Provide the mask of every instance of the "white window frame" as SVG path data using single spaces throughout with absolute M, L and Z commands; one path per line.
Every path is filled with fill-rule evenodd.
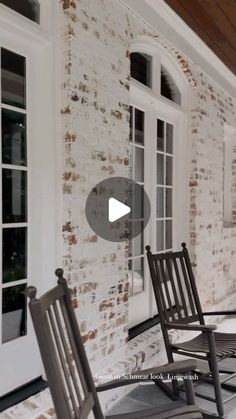
M 37 33 L 41 33 L 41 35 L 46 32 L 50 36 L 52 32 L 51 25 L 52 19 L 51 21 L 52 16 L 55 23 L 55 17 L 58 14 L 57 7 L 52 5 L 53 2 L 50 0 L 37 0 L 39 4 L 40 8 L 40 22 L 38 23 L 31 20 L 20 14 L 14 10 L 5 5 L 0 3 L 0 7 L 1 25 L 5 23 L 9 24 L 9 19 L 11 19 L 11 23 L 16 29 L 18 26 L 22 26 L 22 31 L 32 30 L 31 36 L 35 36 Z
M 149 197 L 151 204 L 151 213 L 156 210 L 156 171 L 147 159 L 149 155 L 156 155 L 156 141 L 152 141 L 156 131 L 156 125 L 157 119 L 161 119 L 174 125 L 175 129 L 175 137 L 173 155 L 173 223 L 175 223 L 173 229 L 173 249 L 178 249 L 183 241 L 188 241 L 189 225 L 189 201 L 188 186 L 190 169 L 189 156 L 191 145 L 187 134 L 188 130 L 187 124 L 188 118 L 187 110 L 188 108 L 188 86 L 183 74 L 174 59 L 170 57 L 163 47 L 159 45 L 154 41 L 140 35 L 132 45 L 131 52 L 138 52 L 152 56 L 152 79 L 151 88 L 132 78 L 131 77 L 130 100 L 130 105 L 138 108 L 144 111 L 147 116 L 147 121 L 145 129 L 144 187 Z M 157 311 L 155 301 L 149 276 L 149 270 L 146 255 L 144 256 L 144 276 L 145 280 L 144 291 L 145 292 L 129 297 L 129 327 L 133 327 L 143 321 L 153 317 Z M 163 65 L 173 79 L 181 94 L 181 106 L 160 95 L 160 78 L 161 65 Z M 149 244 L 154 252 L 156 248 L 156 238 L 153 233 L 156 229 L 156 217 L 151 215 L 150 220 L 144 232 L 144 241 L 145 245 Z
M 28 244 L 28 267 L 28 285 L 37 285 L 39 294 L 55 285 L 54 270 L 62 261 L 61 236 L 61 192 L 60 188 L 61 170 L 60 164 L 61 142 L 55 140 L 60 138 L 61 109 L 60 96 L 60 51 L 55 47 L 58 37 L 57 30 L 59 19 L 59 4 L 50 0 L 40 0 L 41 14 L 40 24 L 33 22 L 0 3 L 0 32 L 1 46 L 9 50 L 27 57 L 32 72 L 27 75 L 27 102 L 31 104 L 28 110 L 28 169 L 29 173 L 28 186 L 29 201 L 28 206 L 28 227 L 33 231 Z M 34 367 L 36 360 L 39 356 L 31 318 L 27 307 L 27 316 L 28 322 L 27 335 L 5 343 L 1 347 L 3 360 L 8 356 L 13 362 L 1 362 L 2 368 L 1 373 L 4 378 L 0 391 L 2 395 L 33 379 L 30 369 Z M 23 354 L 26 342 L 28 342 L 27 350 L 29 355 L 28 362 L 29 371 L 25 372 L 25 364 L 18 363 L 19 371 L 15 372 L 13 365 L 14 354 Z M 32 85 L 37 91 L 36 97 L 28 97 Z M 40 360 L 38 376 L 43 374 L 43 368 Z M 50 27 L 49 21 L 53 14 L 55 25 Z M 40 215 L 37 210 L 37 206 L 41 208 Z M 0 295 L 0 307 L 2 307 L 1 294 Z M 34 204 L 30 197 L 34 196 Z M 34 187 L 37 181 L 37 188 Z M 0 249 L 0 259 L 2 254 Z

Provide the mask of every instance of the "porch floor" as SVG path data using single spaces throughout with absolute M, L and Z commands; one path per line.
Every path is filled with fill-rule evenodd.
M 171 403 L 169 397 L 165 394 L 154 384 L 143 384 L 136 387 L 132 390 L 124 397 L 114 405 L 112 409 L 106 414 L 124 413 L 137 410 L 139 411 L 151 407 L 160 406 Z M 43 391 L 17 405 L 13 406 L 5 411 L 0 413 L 0 419 L 54 419 L 55 415 L 49 391 L 48 389 Z M 236 317 L 226 318 L 218 325 L 217 330 L 232 333 L 236 331 Z M 225 405 L 225 419 L 236 419 L 236 397 Z M 196 401 L 200 408 L 210 412 L 215 412 L 215 406 L 213 403 L 197 398 Z M 211 386 L 203 384 L 201 386 L 204 393 L 213 391 L 212 390 Z M 223 398 L 228 397 L 228 393 L 224 389 L 223 394 Z M 129 416 L 127 413 L 127 419 Z
M 109 412 L 109 414 L 116 414 L 142 410 L 157 406 L 160 407 L 171 402 L 170 398 L 160 389 L 153 383 L 141 384 L 125 396 L 121 401 L 117 402 Z M 231 318 L 226 318 L 218 325 L 217 330 L 223 332 L 235 333 L 236 327 L 236 316 Z M 236 419 L 236 397 L 224 405 L 225 411 L 225 419 Z M 216 414 L 215 404 L 197 397 L 195 402 L 198 406 L 206 411 L 211 412 Z M 212 387 L 206 384 L 202 384 L 198 387 L 198 391 L 210 395 L 212 394 Z M 222 389 L 223 399 L 228 398 L 232 393 Z M 178 358 L 183 360 L 183 357 Z

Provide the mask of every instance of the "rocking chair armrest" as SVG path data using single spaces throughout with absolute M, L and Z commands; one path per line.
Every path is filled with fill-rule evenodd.
M 214 315 L 212 316 L 223 315 L 236 315 L 236 310 L 219 310 L 221 311 L 207 312 L 202 313 L 204 317 L 205 316 L 207 316 Z
M 187 373 L 197 368 L 197 360 L 188 359 L 187 360 L 181 361 L 176 362 L 164 365 L 143 370 L 139 371 L 134 371 L 129 374 L 122 374 L 120 378 L 112 380 L 96 386 L 96 391 L 99 392 L 108 390 L 123 386 L 146 381 L 151 381 L 157 379 L 162 379 L 169 378 L 170 375 L 174 375 Z
M 216 325 L 194 325 L 190 324 L 174 323 L 166 323 L 165 326 L 169 329 L 185 330 L 194 331 L 199 331 L 207 333 L 211 333 L 214 329 L 215 331 L 217 327 Z

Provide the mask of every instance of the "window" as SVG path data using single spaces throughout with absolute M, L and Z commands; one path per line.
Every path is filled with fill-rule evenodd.
M 10 8 L 20 14 L 33 21 L 37 23 L 39 23 L 40 19 L 40 9 L 39 2 L 36 0 L 0 0 L 0 3 Z
M 149 55 L 133 52 L 135 53 L 131 53 L 131 77 L 137 80 L 141 83 L 149 87 L 153 87 L 151 85 L 151 58 Z
M 1 159 L 2 195 L 2 310 L 2 344 L 15 338 L 26 334 L 26 298 L 23 292 L 26 288 L 27 274 L 27 232 L 28 228 L 27 219 L 27 134 L 26 89 L 25 85 L 26 73 L 26 60 L 23 56 L 1 47 L 1 111 L 2 131 L 1 135 L 2 141 L 1 149 L 2 153 Z M 14 323 L 14 327 L 10 326 Z
M 153 252 L 170 251 L 180 244 L 186 236 L 187 224 L 187 204 L 185 196 L 179 206 L 175 198 L 187 189 L 187 181 L 186 168 L 182 167 L 185 153 L 184 144 L 186 136 L 184 130 L 186 119 L 184 109 L 183 85 L 177 71 L 164 55 L 151 48 L 142 46 L 138 52 L 138 48 L 131 55 L 131 95 L 130 118 L 129 159 L 130 177 L 143 186 L 149 197 L 151 204 L 151 214 L 149 222 L 142 234 L 129 242 L 128 266 L 129 286 L 129 325 L 132 327 L 154 316 L 156 313 L 145 252 L 145 245 L 150 244 Z M 184 183 L 181 186 L 181 174 Z M 176 78 L 172 77 L 176 70 Z M 180 222 L 181 228 L 177 227 Z
M 156 220 L 157 224 L 156 229 L 157 235 L 156 240 L 156 251 L 172 250 L 172 235 L 173 213 L 173 139 L 173 134 L 174 132 L 173 125 L 166 122 L 158 118 L 157 123 L 157 153 L 156 166 L 157 170 L 156 187 L 157 187 L 156 194 Z
M 233 159 L 234 150 L 236 137 L 236 133 L 235 129 L 229 126 L 225 125 L 224 130 L 223 153 L 223 224 L 226 228 L 232 226 L 233 222 L 233 190 L 232 173 L 234 172 L 233 167 L 234 162 Z
M 181 105 L 181 95 L 174 81 L 166 69 L 162 66 L 161 69 L 161 95 L 166 98 L 180 105 Z
M 143 111 L 133 107 L 130 107 L 130 147 L 129 151 L 130 171 L 130 178 L 134 180 L 139 184 L 144 186 L 144 122 L 145 116 Z M 131 296 L 139 293 L 144 290 L 144 235 L 143 232 L 129 242 L 129 267 L 128 271 L 129 277 L 129 295 Z M 142 222 L 142 220 L 132 220 L 133 226 L 133 231 L 135 231 L 135 222 Z

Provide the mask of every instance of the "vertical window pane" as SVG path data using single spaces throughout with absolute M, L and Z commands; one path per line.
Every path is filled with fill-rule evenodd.
M 144 149 L 143 149 L 136 147 L 135 148 L 135 181 L 140 182 L 144 182 Z
M 164 156 L 161 154 L 157 153 L 157 184 L 159 184 L 163 185 L 164 183 Z
M 129 147 L 129 178 L 132 179 L 133 179 L 134 175 L 133 170 L 134 163 L 133 158 L 133 153 L 134 149 L 133 145 L 130 144 Z
M 165 239 L 166 241 L 166 249 L 171 249 L 172 247 L 172 220 L 167 220 L 166 223 Z
M 2 174 L 2 180 L 3 212 L 3 223 L 7 223 L 26 222 L 27 220 L 27 172 L 19 170 L 15 170 L 3 169 Z
M 157 242 L 157 251 L 161 251 L 164 250 L 164 221 L 157 221 L 157 238 L 156 236 Z
M 168 156 L 166 156 L 166 185 L 172 185 L 173 181 L 173 158 Z
M 134 238 L 134 256 L 138 256 L 142 254 L 143 254 L 143 233 L 140 234 Z
M 143 291 L 144 289 L 144 267 L 143 258 L 133 259 L 134 268 L 133 279 L 133 294 L 137 294 Z
M 163 121 L 158 119 L 157 122 L 157 150 L 160 151 L 164 151 L 164 123 Z
M 138 53 L 134 52 L 136 53 L 131 53 L 130 60 L 131 58 L 131 77 L 137 80 L 143 84 L 149 87 L 151 87 L 151 72 L 152 58 L 146 54 Z
M 19 286 L 9 287 L 2 290 L 2 315 L 3 313 L 2 322 L 2 339 L 3 343 L 17 338 L 26 334 L 26 312 L 27 314 L 26 305 L 26 297 L 24 294 L 27 285 L 17 285 Z
M 132 264 L 132 260 L 128 260 L 128 273 L 129 289 L 129 296 L 132 296 L 133 294 L 133 279 Z
M 130 142 L 133 142 L 133 108 L 131 105 L 129 108 L 130 116 L 129 125 L 130 129 L 129 134 L 129 138 Z
M 166 126 L 166 152 L 170 154 L 173 154 L 173 125 L 167 123 Z
M 172 217 L 173 213 L 172 208 L 172 192 L 173 194 L 172 188 L 166 188 L 166 205 L 165 203 L 166 207 L 165 209 L 166 213 L 166 217 Z
M 157 188 L 157 197 L 156 210 L 156 214 L 157 218 L 161 218 L 164 217 L 164 188 Z
M 3 48 L 1 50 L 1 72 L 2 94 L 2 102 L 11 105 L 18 107 L 25 108 L 26 106 L 25 81 L 25 58 L 18 54 L 12 52 Z
M 2 110 L 2 163 L 8 164 L 23 165 L 25 166 L 27 164 L 26 149 L 26 116 L 20 113 L 3 109 Z
M 24 226 L 23 228 L 4 228 L 2 232 L 2 239 L 3 243 L 2 254 L 3 278 L 3 283 L 27 278 L 27 230 Z
M 0 3 L 1 3 L 12 9 L 18 13 L 33 21 L 37 23 L 39 23 L 40 17 L 40 11 L 39 2 L 36 0 L 1 0 Z
M 135 109 L 135 142 L 139 144 L 144 144 L 144 112 L 138 109 Z

